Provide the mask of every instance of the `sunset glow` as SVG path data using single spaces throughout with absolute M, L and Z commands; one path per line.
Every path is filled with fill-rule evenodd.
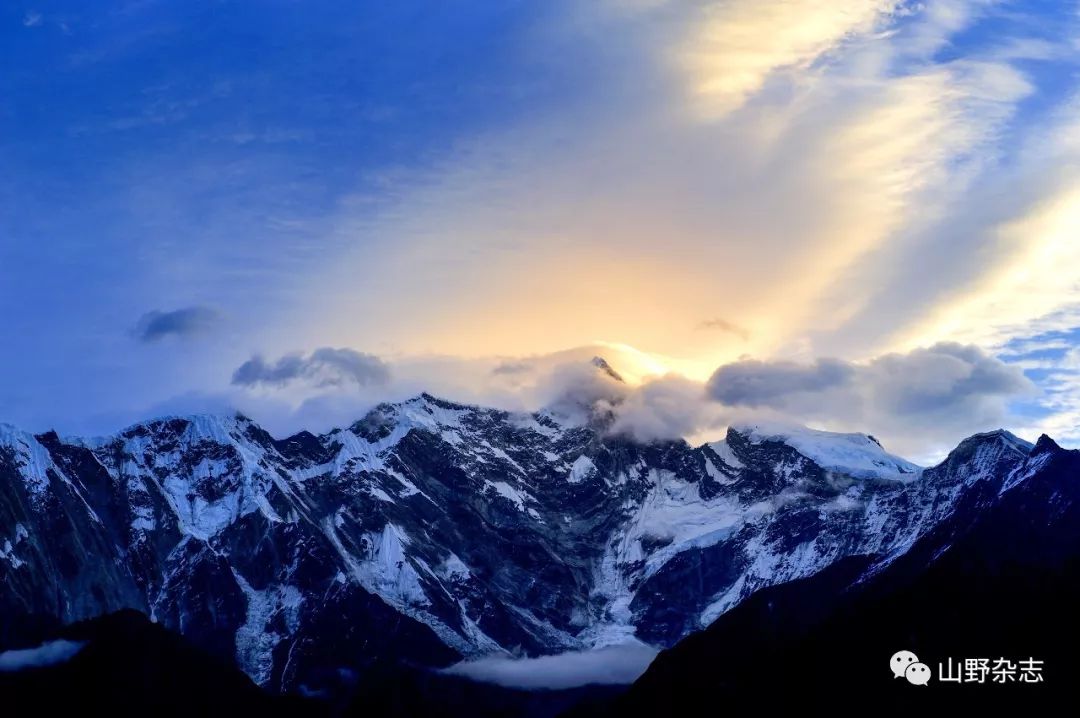
M 310 12 L 290 5 L 266 16 L 232 3 L 213 11 L 137 2 L 91 21 L 81 6 L 6 15 L 4 96 L 19 100 L 1 119 L 6 213 L 0 221 L 0 293 L 20 349 L 4 356 L 3 404 L 13 420 L 38 428 L 107 431 L 148 413 L 243 409 L 279 431 L 338 423 L 379 401 L 425 390 L 516 409 L 541 409 L 557 364 L 601 354 L 634 387 L 659 392 L 679 383 L 678 401 L 700 404 L 701 426 L 671 428 L 672 435 L 710 436 L 734 417 L 762 407 L 717 404 L 705 384 L 724 365 L 813 368 L 825 358 L 870 372 L 944 342 L 973 347 L 1018 377 L 945 418 L 944 446 L 968 432 L 1007 424 L 1031 437 L 1051 426 L 1063 442 L 1079 441 L 1080 221 L 1076 7 L 973 0 L 901 1 L 734 0 L 701 3 L 612 1 L 486 7 L 452 2 L 434 14 L 410 3 L 373 15 L 334 2 Z M 855 426 L 852 415 L 810 412 L 793 399 L 780 414 L 825 428 L 870 430 L 922 456 L 938 449 L 899 425 Z M 319 350 L 352 352 L 386 364 L 380 379 L 320 387 Z M 302 356 L 307 378 L 236 384 L 236 368 L 296 365 Z M 259 62 L 227 50 L 237 32 L 250 39 Z M 385 43 L 402 26 L 412 30 L 401 46 Z

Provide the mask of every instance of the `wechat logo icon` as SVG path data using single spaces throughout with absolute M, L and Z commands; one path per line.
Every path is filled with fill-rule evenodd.
M 931 676 L 930 668 L 924 663 L 920 662 L 917 656 L 912 651 L 899 651 L 890 658 L 890 666 L 895 678 L 906 678 L 908 682 L 914 685 L 927 685 Z

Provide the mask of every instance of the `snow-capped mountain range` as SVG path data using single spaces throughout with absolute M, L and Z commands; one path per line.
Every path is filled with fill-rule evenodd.
M 125 607 L 137 608 L 210 651 L 233 659 L 253 680 L 275 692 L 332 692 L 372 662 L 400 660 L 436 665 L 495 652 L 536 655 L 636 641 L 664 648 L 710 623 L 760 588 L 816 573 L 848 555 L 875 555 L 884 566 L 957 510 L 984 502 L 1037 468 L 1029 465 L 1031 445 L 1002 430 L 969 438 L 936 467 L 924 469 L 886 452 L 872 436 L 759 426 L 733 426 L 725 440 L 694 447 L 682 441 L 644 443 L 608 433 L 602 420 L 580 422 L 549 412 L 518 414 L 449 402 L 425 394 L 401 403 L 381 405 L 351 426 L 319 436 L 304 432 L 279 441 L 246 417 L 192 416 L 151 420 L 105 438 L 77 439 L 0 428 L 0 613 L 11 626 L 20 616 L 46 617 L 65 623 Z
M 772 704 L 828 716 L 865 715 L 867 705 L 880 706 L 887 715 L 941 714 L 1002 715 L 1048 712 L 1073 700 L 1080 661 L 1076 648 L 1080 628 L 1080 450 L 1066 450 L 1044 435 L 1033 448 L 1019 447 L 1027 456 L 1001 479 L 978 479 L 949 517 L 941 520 L 900 557 L 852 556 L 804 579 L 763 589 L 701 631 L 660 654 L 628 692 L 612 698 L 606 707 L 594 704 L 567 715 L 618 716 L 694 715 L 702 704 L 757 707 L 766 694 Z M 1011 655 L 1027 657 L 1035 671 L 1031 676 L 987 678 L 988 686 L 960 688 L 948 672 L 949 656 L 993 654 L 988 664 L 1009 668 Z M 915 689 L 885 667 L 899 645 L 933 668 L 932 681 Z M 977 673 L 962 682 L 978 683 Z M 953 459 L 963 461 L 963 450 Z

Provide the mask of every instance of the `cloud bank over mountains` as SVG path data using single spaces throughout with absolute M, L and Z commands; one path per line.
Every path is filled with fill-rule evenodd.
M 902 353 L 890 353 L 865 362 L 824 359 L 806 363 L 744 359 L 720 366 L 705 383 L 673 373 L 656 373 L 644 358 L 628 348 L 597 346 L 516 360 L 440 358 L 422 362 L 406 359 L 394 363 L 347 349 L 320 348 L 309 354 L 295 353 L 270 363 L 255 357 L 236 369 L 232 383 L 245 391 L 229 399 L 279 433 L 348 424 L 381 399 L 405 399 L 424 390 L 447 398 L 517 411 L 549 410 L 572 421 L 604 420 L 611 431 L 646 441 L 684 438 L 693 441 L 717 439 L 731 422 L 760 421 L 805 424 L 832 430 L 872 432 L 893 449 L 922 459 L 950 447 L 965 436 L 1008 424 L 1010 403 L 1033 396 L 1036 387 L 1017 366 L 1003 362 L 975 346 L 943 343 Z

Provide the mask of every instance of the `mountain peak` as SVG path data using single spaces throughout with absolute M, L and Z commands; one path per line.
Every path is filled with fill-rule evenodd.
M 961 441 L 953 453 L 968 448 L 973 448 L 981 445 L 992 444 L 999 444 L 1005 449 L 1019 453 L 1026 456 L 1031 453 L 1035 446 L 1029 442 L 1004 429 L 1001 428 L 975 434 Z
M 145 431 L 174 433 L 192 439 L 211 439 L 224 443 L 231 442 L 230 433 L 239 428 L 254 425 L 253 421 L 239 412 L 230 413 L 211 413 L 161 416 L 148 421 L 134 424 L 117 433 L 117 436 L 128 437 Z
M 621 383 L 625 383 L 624 379 L 602 356 L 594 356 L 591 361 L 591 364 L 613 380 Z
M 824 469 L 858 478 L 880 478 L 896 480 L 909 480 L 919 476 L 922 467 L 886 451 L 876 438 L 860 433 L 840 433 L 811 429 L 805 426 L 777 424 L 757 423 L 753 424 L 737 424 L 729 427 L 729 439 L 732 432 L 753 445 L 775 442 L 786 445 Z
M 1060 445 L 1055 442 L 1051 437 L 1045 434 L 1041 434 L 1030 453 L 1033 456 L 1048 453 L 1053 453 L 1061 450 Z

